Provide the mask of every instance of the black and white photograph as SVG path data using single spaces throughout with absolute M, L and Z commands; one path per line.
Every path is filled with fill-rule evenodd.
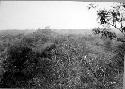
M 125 54 L 125 2 L 92 2 L 76 1 L 60 1 L 0 1 L 0 88 L 7 88 L 38 89 L 125 89 Z

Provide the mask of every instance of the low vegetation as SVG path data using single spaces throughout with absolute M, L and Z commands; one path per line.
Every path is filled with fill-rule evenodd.
M 24 33 L 14 35 L 12 34 L 7 35 L 7 34 L 0 36 L 0 87 L 3 88 L 30 88 L 53 89 L 122 89 L 123 76 L 124 68 L 124 62 L 123 55 L 125 51 L 124 44 L 119 42 L 108 39 L 101 39 L 97 36 L 91 34 L 87 35 L 78 35 L 72 34 L 66 35 L 64 34 L 62 35 L 55 32 L 50 29 L 39 29 L 35 31 L 35 32 L 27 34 L 22 34 Z

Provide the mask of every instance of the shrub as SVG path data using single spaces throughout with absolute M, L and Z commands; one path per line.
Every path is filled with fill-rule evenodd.
M 1 81 L 1 87 L 22 87 L 21 85 L 23 82 L 23 85 L 27 84 L 27 81 L 31 79 L 35 74 L 37 69 L 36 69 L 37 67 L 38 59 L 36 55 L 35 56 L 35 52 L 34 54 L 31 49 L 27 47 L 19 45 L 18 47 L 17 45 L 15 46 L 16 45 L 12 46 L 8 49 L 7 56 L 7 58 L 3 61 L 3 65 L 2 65 L 5 71 L 5 74 L 4 72 L 3 77 Z

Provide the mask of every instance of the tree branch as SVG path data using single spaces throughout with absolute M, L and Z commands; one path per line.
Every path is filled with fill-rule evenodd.
M 112 24 L 107 22 L 108 24 L 114 27 L 120 31 L 121 31 L 121 32 L 125 37 L 125 34 L 122 32 L 121 28 L 118 28 Z

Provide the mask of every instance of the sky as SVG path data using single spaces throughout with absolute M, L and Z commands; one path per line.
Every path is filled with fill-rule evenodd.
M 67 1 L 1 1 L 0 4 L 0 30 L 7 29 L 31 29 L 44 28 L 47 26 L 48 26 L 53 29 L 90 29 L 94 28 L 98 26 L 98 24 L 96 20 L 97 19 L 96 10 L 88 10 L 87 6 L 92 2 L 85 2 Z M 108 7 L 108 6 L 112 5 L 113 2 L 103 2 L 99 3 L 98 1 L 97 5 L 98 4 L 102 7 Z

